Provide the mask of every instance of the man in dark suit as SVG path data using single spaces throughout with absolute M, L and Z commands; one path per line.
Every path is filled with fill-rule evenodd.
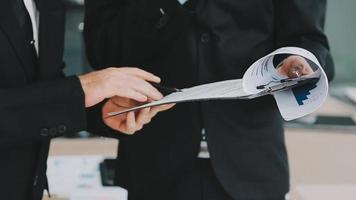
M 144 102 L 149 99 L 159 99 L 162 95 L 148 83 L 148 81 L 159 82 L 159 78 L 145 71 L 133 68 L 112 68 L 79 76 L 64 77 L 62 60 L 64 31 L 64 8 L 60 0 L 2 0 L 0 4 L 0 122 L 0 198 L 5 200 L 41 200 L 43 190 L 47 188 L 46 169 L 46 162 L 51 138 L 86 129 L 95 122 L 101 125 L 103 134 L 114 129 L 126 133 L 132 133 L 141 128 L 146 123 L 159 111 L 166 108 L 152 109 L 126 115 L 119 118 L 101 118 L 101 105 L 104 113 L 122 109 L 137 101 Z M 87 109 L 109 97 L 113 97 L 88 111 L 100 109 L 97 116 L 87 123 Z
M 333 75 L 333 67 L 330 57 L 327 39 L 323 31 L 326 0 L 251 0 L 247 1 L 235 0 L 92 0 L 86 0 L 85 36 L 89 60 L 94 67 L 123 65 L 138 66 L 146 66 L 146 70 L 151 71 L 163 78 L 164 84 L 181 88 L 217 81 L 240 78 L 253 62 L 278 48 L 286 46 L 297 46 L 311 51 L 319 60 L 331 79 Z M 273 97 L 269 96 L 253 100 L 215 101 L 210 102 L 179 104 L 173 110 L 163 113 L 138 134 L 132 137 L 121 139 L 117 161 L 116 183 L 128 189 L 130 200 L 210 200 L 225 199 L 248 200 L 282 200 L 289 189 L 289 177 L 287 155 L 284 140 L 282 120 Z M 294 63 L 302 66 L 302 73 L 310 73 L 309 66 L 303 66 L 304 60 L 300 57 L 286 57 L 281 73 L 293 77 L 289 72 L 293 68 L 285 63 Z

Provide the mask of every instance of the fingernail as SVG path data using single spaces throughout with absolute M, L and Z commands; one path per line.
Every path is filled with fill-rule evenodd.
M 292 68 L 289 72 L 289 77 L 293 78 L 297 78 L 301 76 L 302 74 L 302 68 L 298 66 L 296 66 Z
M 140 100 L 140 102 L 146 102 L 148 99 L 148 97 L 144 96 L 142 96 Z
M 162 99 L 164 96 L 160 93 L 158 94 L 157 95 L 157 99 L 156 100 Z
M 161 82 L 161 78 L 157 76 L 155 76 L 156 82 L 159 82 L 157 83 Z

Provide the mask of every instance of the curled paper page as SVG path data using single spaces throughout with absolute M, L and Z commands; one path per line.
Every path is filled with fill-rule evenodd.
M 304 57 L 312 65 L 315 70 L 312 76 L 320 78 L 317 82 L 304 85 L 300 87 L 297 87 L 273 93 L 275 99 L 278 107 L 283 118 L 288 121 L 304 116 L 313 112 L 321 106 L 327 97 L 328 91 L 328 82 L 327 77 L 317 58 L 310 52 L 304 49 L 296 47 L 284 47 L 286 48 L 281 48 L 262 58 L 255 62 L 245 73 L 243 79 L 243 88 L 246 93 L 253 94 L 260 92 L 261 90 L 256 88 L 260 85 L 272 85 L 276 84 L 281 80 L 286 78 L 278 73 L 273 63 L 275 56 L 280 55 L 296 55 Z
M 196 101 L 202 101 L 228 99 L 246 99 L 250 97 L 242 88 L 242 79 L 233 79 L 235 80 L 230 80 L 201 85 L 190 88 L 183 89 L 178 92 L 175 92 L 159 100 L 136 107 L 130 109 L 109 113 L 108 112 L 108 116 L 113 116 L 131 111 L 133 111 L 144 108 L 166 104 L 175 103 L 189 102 Z
M 328 82 L 325 73 L 314 55 L 304 49 L 293 47 L 288 47 L 279 49 L 272 53 L 260 59 L 250 66 L 244 75 L 243 79 L 228 80 L 206 84 L 180 90 L 166 96 L 160 100 L 156 101 L 132 108 L 115 112 L 108 113 L 108 117 L 117 115 L 149 107 L 173 103 L 229 99 L 252 99 L 271 94 L 275 97 L 277 104 L 282 116 L 286 120 L 292 120 L 310 113 L 316 110 L 326 100 L 328 89 Z M 283 76 L 278 73 L 273 62 L 276 55 L 298 55 L 304 57 L 313 67 L 314 73 L 304 76 L 292 79 Z

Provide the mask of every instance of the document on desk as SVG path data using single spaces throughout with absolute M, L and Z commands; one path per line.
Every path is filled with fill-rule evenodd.
M 282 116 L 285 120 L 290 120 L 298 118 L 315 111 L 325 100 L 328 90 L 328 83 L 326 75 L 315 56 L 309 52 L 303 49 L 295 47 L 286 47 L 277 50 L 266 56 L 260 59 L 248 68 L 242 79 L 229 80 L 200 85 L 194 87 L 182 89 L 166 96 L 160 100 L 129 109 L 108 113 L 109 117 L 149 107 L 167 104 L 176 103 L 198 101 L 204 101 L 234 99 L 252 99 L 267 95 L 273 95 L 275 98 Z M 283 54 L 299 55 L 303 57 L 312 65 L 314 65 L 315 70 L 313 74 L 293 79 L 289 79 L 279 74 L 276 69 L 273 63 L 274 55 Z

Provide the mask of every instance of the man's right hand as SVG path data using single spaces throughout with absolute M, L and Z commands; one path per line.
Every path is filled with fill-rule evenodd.
M 140 69 L 134 68 L 123 67 L 121 68 L 109 68 L 102 70 L 93 72 L 83 75 L 79 76 L 80 81 L 85 94 L 85 106 L 90 107 L 104 100 L 104 99 L 116 96 L 122 97 L 134 100 L 138 102 L 145 102 L 149 100 L 158 100 L 163 97 L 161 93 L 148 82 L 160 83 L 160 78 L 150 73 Z

